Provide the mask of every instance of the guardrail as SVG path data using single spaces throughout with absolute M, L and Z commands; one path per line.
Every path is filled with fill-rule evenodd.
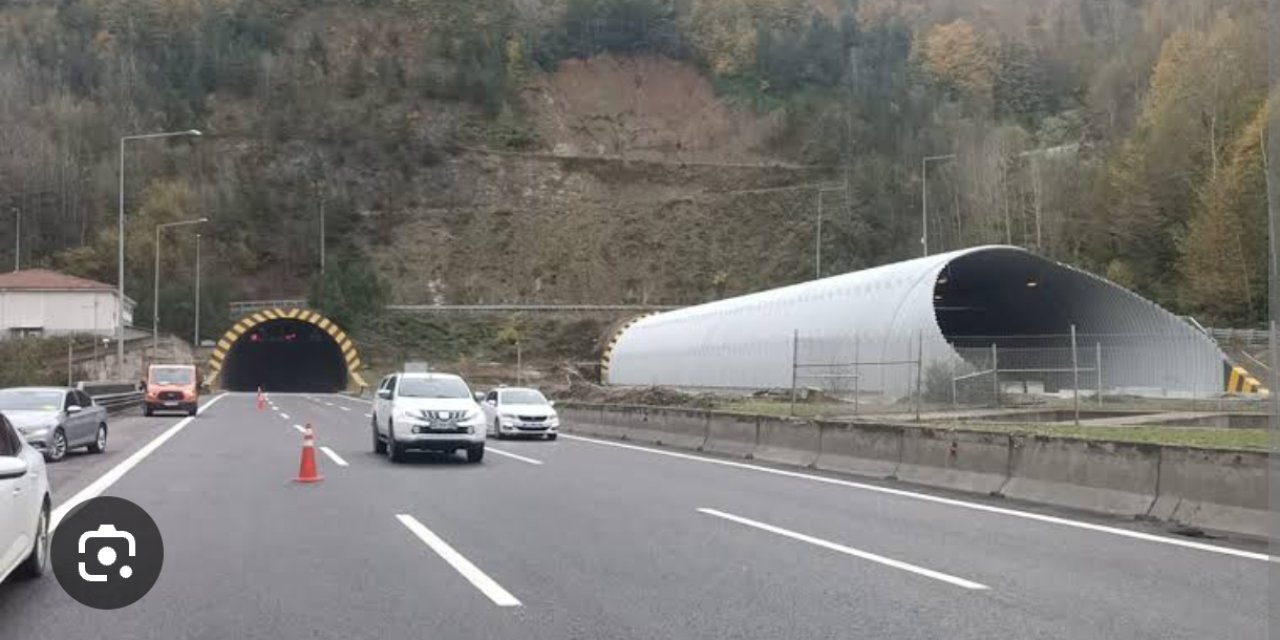
M 140 405 L 143 401 L 143 393 L 139 391 L 131 391 L 133 392 L 111 393 L 91 396 L 95 403 L 105 408 L 110 413 L 115 413 L 121 411 Z

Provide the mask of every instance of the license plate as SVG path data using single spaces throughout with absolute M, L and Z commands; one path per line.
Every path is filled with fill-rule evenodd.
M 436 430 L 451 430 L 456 429 L 456 424 L 452 423 L 440 422 L 436 422 L 431 424 L 431 429 Z
M 173 407 L 178 406 L 179 402 L 175 401 L 166 401 L 162 404 L 167 407 Z

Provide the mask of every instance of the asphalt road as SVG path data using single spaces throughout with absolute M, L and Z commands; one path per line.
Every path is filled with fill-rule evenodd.
M 424 454 L 398 466 L 372 453 L 366 402 L 338 396 L 273 395 L 273 408 L 258 412 L 250 395 L 226 395 L 104 491 L 133 500 L 152 514 L 165 538 L 165 565 L 159 581 L 143 601 L 108 613 L 78 605 L 51 578 L 0 585 L 0 637 L 25 639 L 422 638 L 975 638 L 1267 638 L 1267 562 L 1245 552 L 1193 548 L 975 508 L 898 492 L 625 445 L 562 436 L 559 441 L 489 442 L 490 452 L 480 466 Z M 295 485 L 301 434 L 293 426 L 311 422 L 319 441 L 348 465 L 321 454 L 322 484 Z M 98 476 L 112 457 L 77 456 L 53 471 L 60 501 Z M 178 418 L 116 419 L 120 456 L 178 422 Z

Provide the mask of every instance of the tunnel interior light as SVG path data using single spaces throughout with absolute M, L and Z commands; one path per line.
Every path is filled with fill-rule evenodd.
M 944 274 L 939 276 L 936 282 L 936 283 L 940 285 L 947 284 L 948 280 L 948 277 Z
M 1026 282 L 1026 288 L 1034 288 L 1038 286 L 1038 282 L 1033 278 L 1029 278 Z

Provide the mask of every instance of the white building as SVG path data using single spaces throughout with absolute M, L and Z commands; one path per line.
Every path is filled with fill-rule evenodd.
M 78 334 L 114 335 L 117 324 L 118 306 L 115 286 L 43 269 L 29 269 L 8 273 L 0 274 L 0 339 L 27 336 Z M 135 302 L 125 297 L 123 313 L 125 327 L 132 325 Z

